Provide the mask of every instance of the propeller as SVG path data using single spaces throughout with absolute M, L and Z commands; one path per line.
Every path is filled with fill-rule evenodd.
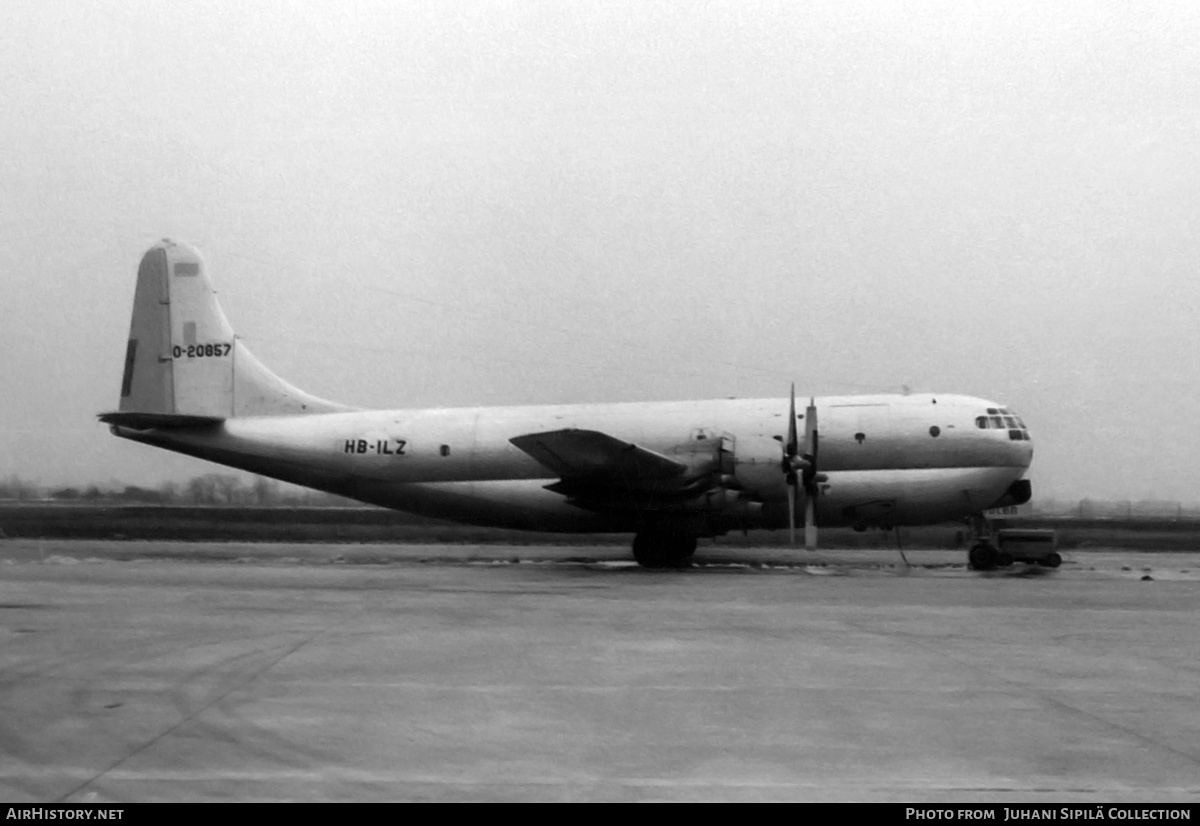
M 800 454 L 801 447 L 797 425 L 794 383 L 790 394 L 788 431 L 784 449 L 782 467 L 788 487 L 788 515 L 790 543 L 794 547 L 796 543 L 796 519 L 798 507 L 798 497 L 804 496 L 805 548 L 813 551 L 817 543 L 817 529 L 815 521 L 815 501 L 819 491 L 817 484 L 825 478 L 816 472 L 818 449 L 817 415 L 815 400 L 811 398 L 805 414 L 804 454 Z
M 796 509 L 796 499 L 800 489 L 797 471 L 800 466 L 798 435 L 796 421 L 795 390 L 793 383 L 791 389 L 787 438 L 784 448 L 784 456 L 782 467 L 788 487 L 788 516 L 790 544 L 795 547 Z

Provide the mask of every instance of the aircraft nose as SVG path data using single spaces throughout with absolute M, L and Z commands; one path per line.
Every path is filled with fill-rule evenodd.
M 978 415 L 975 419 L 975 427 L 982 431 L 979 435 L 999 451 L 1006 464 L 1026 468 L 1031 464 L 1033 453 L 1033 445 L 1031 433 L 1022 418 L 1005 405 L 980 399 L 974 401 Z

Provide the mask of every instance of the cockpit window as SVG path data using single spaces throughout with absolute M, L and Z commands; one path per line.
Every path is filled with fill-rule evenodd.
M 976 427 L 980 429 L 991 429 L 1008 430 L 1010 440 L 1031 440 L 1027 427 L 1023 420 L 1019 417 L 1011 414 L 1008 408 L 987 408 L 989 413 L 996 413 L 1000 411 L 1007 415 L 978 416 L 975 420 Z

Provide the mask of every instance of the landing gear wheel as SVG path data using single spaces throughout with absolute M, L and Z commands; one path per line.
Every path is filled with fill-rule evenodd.
M 1056 552 L 1052 552 L 1041 560 L 1040 559 L 1040 564 L 1046 567 L 1053 568 L 1058 568 L 1062 562 L 1061 556 Z
M 638 564 L 648 568 L 665 568 L 682 566 L 694 555 L 697 545 L 697 538 L 693 536 L 661 533 L 642 532 L 637 534 L 633 541 L 633 555 Z
M 1015 561 L 1011 554 L 1004 552 L 999 552 L 998 554 L 996 563 L 998 567 L 1009 567 L 1013 565 Z
M 968 554 L 969 567 L 974 570 L 991 570 L 1000 565 L 1001 555 L 992 545 L 984 543 L 980 543 L 971 547 Z

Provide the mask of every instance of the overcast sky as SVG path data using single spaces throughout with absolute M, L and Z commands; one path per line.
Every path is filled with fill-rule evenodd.
M 0 61 L 0 471 L 49 484 L 116 481 L 146 484 L 213 471 L 213 466 L 114 438 L 93 416 L 116 407 L 137 264 L 144 249 L 165 235 L 199 246 L 232 324 L 261 359 L 291 382 L 320 395 L 371 408 L 783 396 L 794 379 L 801 394 L 926 390 L 975 394 L 1012 405 L 1033 429 L 1035 496 L 1200 499 L 1200 364 L 1194 320 L 1200 306 L 1200 5 L 1192 2 L 715 3 L 584 2 L 166 3 L 3 0 Z

